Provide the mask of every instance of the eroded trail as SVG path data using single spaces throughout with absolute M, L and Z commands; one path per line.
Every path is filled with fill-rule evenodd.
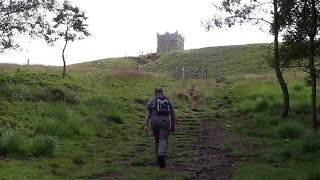
M 186 112 L 178 119 L 181 119 L 180 127 L 177 135 L 173 152 L 174 156 L 172 161 L 172 169 L 179 174 L 187 174 L 191 175 L 193 179 L 215 179 L 222 180 L 231 179 L 235 170 L 235 164 L 236 158 L 228 151 L 223 147 L 227 143 L 228 137 L 226 130 L 228 128 L 224 123 L 221 117 L 216 117 L 214 112 L 201 111 L 197 97 L 190 94 L 191 98 L 192 98 L 194 107 L 192 112 Z M 222 106 L 230 103 L 228 99 L 225 99 Z M 189 146 L 183 143 L 189 140 Z M 195 139 L 191 144 L 189 138 Z
M 227 151 L 222 148 L 226 142 L 227 135 L 224 130 L 225 127 L 221 126 L 218 122 L 219 121 L 215 119 L 208 121 L 204 121 L 197 135 L 197 148 L 199 151 L 198 155 L 196 158 L 196 162 L 197 170 L 194 177 L 196 179 L 217 179 L 222 180 L 231 179 L 234 172 L 234 168 L 235 158 Z
M 236 158 L 229 152 L 223 148 L 228 138 L 226 131 L 227 126 L 223 125 L 222 120 L 202 114 L 202 112 L 186 113 L 182 120 L 184 125 L 182 128 L 184 131 L 177 134 L 172 143 L 176 144 L 172 148 L 172 152 L 173 156 L 169 158 L 173 161 L 169 163 L 175 172 L 181 175 L 186 175 L 190 176 L 194 179 L 217 179 L 222 180 L 231 179 L 234 172 L 234 166 Z M 188 139 L 196 136 L 194 142 L 186 144 L 185 142 L 190 140 Z M 193 129 L 190 127 L 199 127 Z
M 177 127 L 175 135 L 170 135 L 168 152 L 167 165 L 164 169 L 160 169 L 157 167 L 153 158 L 153 136 L 151 135 L 141 138 L 141 140 L 138 144 L 134 145 L 132 154 L 123 155 L 119 163 L 123 167 L 129 168 L 133 172 L 143 169 L 147 169 L 154 172 L 154 176 L 148 175 L 148 178 L 153 179 L 153 177 L 158 177 L 158 172 L 168 173 L 167 179 L 215 179 L 222 180 L 231 179 L 234 173 L 236 157 L 232 156 L 230 152 L 224 148 L 228 140 L 227 126 L 220 110 L 227 107 L 232 101 L 227 96 L 222 98 L 221 103 L 220 101 L 215 103 L 214 108 L 202 108 L 200 102 L 200 97 L 194 91 L 190 91 L 189 98 L 191 101 L 191 108 L 182 110 L 177 114 Z M 118 176 L 114 173 L 108 175 L 106 179 L 127 179 L 122 175 Z M 147 154 L 151 156 L 146 156 Z M 130 176 L 135 177 L 135 175 Z

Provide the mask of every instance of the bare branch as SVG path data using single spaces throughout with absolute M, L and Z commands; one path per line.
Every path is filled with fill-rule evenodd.
M 263 18 L 248 18 L 249 20 L 253 20 L 260 21 L 264 22 L 270 25 L 272 25 L 272 23 L 268 21 Z

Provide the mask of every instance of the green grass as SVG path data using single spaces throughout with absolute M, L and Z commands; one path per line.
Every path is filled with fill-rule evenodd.
M 295 139 L 300 137 L 304 132 L 304 130 L 300 123 L 294 122 L 285 122 L 287 123 L 278 124 L 280 125 L 276 127 L 276 133 L 281 137 L 279 138 L 286 139 Z
M 161 85 L 166 95 L 173 100 L 177 115 L 177 131 L 175 136 L 170 137 L 168 164 L 178 164 L 182 166 L 188 163 L 188 168 L 195 168 L 194 159 L 197 155 L 197 149 L 190 148 L 196 141 L 195 135 L 203 120 L 218 119 L 222 125 L 228 125 L 228 141 L 224 148 L 231 151 L 238 159 L 234 179 L 317 179 L 319 175 L 320 160 L 318 156 L 320 144 L 319 133 L 311 131 L 310 100 L 310 88 L 299 78 L 288 77 L 291 103 L 289 118 L 285 120 L 279 118 L 282 100 L 281 91 L 273 76 L 251 76 L 241 75 L 229 78 L 226 82 L 217 84 L 210 80 L 197 80 L 177 81 L 161 75 L 123 71 L 127 66 L 130 70 L 136 63 L 123 59 L 115 59 L 111 61 L 107 60 L 110 66 L 96 67 L 100 61 L 69 66 L 67 78 L 61 79 L 60 70 L 55 68 L 24 66 L 6 66 L 0 74 L 0 117 L 1 153 L 0 176 L 9 179 L 106 179 L 110 178 L 131 179 L 187 179 L 192 177 L 192 172 L 184 171 L 176 171 L 169 168 L 161 170 L 154 166 L 153 139 L 152 134 L 144 135 L 143 132 L 145 108 L 148 101 L 153 95 L 154 87 Z M 179 63 L 204 64 L 213 62 L 208 69 L 214 74 L 214 64 L 217 63 L 222 67 L 225 74 L 234 74 L 233 68 L 239 69 L 239 73 L 248 74 L 258 60 L 259 45 L 220 47 L 169 53 L 152 63 L 157 64 L 165 71 L 175 64 L 179 58 Z M 195 110 L 190 92 L 200 101 L 200 109 Z M 233 63 L 235 59 L 245 63 L 245 67 Z M 166 64 L 160 64 L 169 60 L 172 55 L 173 61 Z M 121 71 L 110 70 L 119 66 Z M 152 64 L 148 64 L 145 68 L 154 68 Z M 261 73 L 267 73 L 270 69 L 266 68 Z M 230 53 L 223 57 L 226 52 Z
M 267 76 L 261 78 L 257 77 L 253 77 L 236 81 L 231 85 L 226 85 L 224 88 L 229 90 L 235 102 L 231 108 L 229 116 L 225 117 L 227 123 L 231 125 L 230 133 L 232 134 L 228 147 L 232 149 L 234 154 L 239 156 L 246 160 L 238 163 L 238 167 L 234 179 L 316 179 L 318 174 L 314 167 L 319 167 L 320 163 L 320 159 L 318 155 L 319 139 L 319 132 L 312 132 L 311 125 L 310 87 L 305 86 L 303 80 L 288 78 L 289 82 L 290 102 L 291 107 L 289 117 L 284 120 L 278 117 L 281 111 L 281 92 L 279 86 L 276 81 L 271 79 Z M 232 119 L 238 116 L 237 120 Z M 251 146 L 246 143 L 249 141 Z
M 153 95 L 154 87 L 162 85 L 167 96 L 173 99 L 179 118 L 185 112 L 190 111 L 191 105 L 190 98 L 180 99 L 178 93 L 188 97 L 188 91 L 195 83 L 199 88 L 199 93 L 212 85 L 205 82 L 190 81 L 186 83 L 173 81 L 161 76 L 142 73 L 128 72 L 112 72 L 105 70 L 92 72 L 91 70 L 84 72 L 78 69 L 71 69 L 66 79 L 61 79 L 57 71 L 45 73 L 38 69 L 34 70 L 29 66 L 19 66 L 19 73 L 13 68 L 1 74 L 0 128 L 2 137 L 1 150 L 4 159 L 0 172 L 0 177 L 5 177 L 9 179 L 19 179 L 27 177 L 31 179 L 103 179 L 113 177 L 136 179 L 150 179 L 159 177 L 175 179 L 181 179 L 192 176 L 189 171 L 179 175 L 169 169 L 161 170 L 154 166 L 153 141 L 151 134 L 144 136 L 143 131 L 145 108 L 148 101 Z M 195 133 L 197 122 L 178 126 L 179 131 L 186 129 Z M 171 145 L 170 153 L 174 155 L 174 149 L 183 150 L 181 145 L 193 141 L 192 137 L 190 140 Z M 186 136 L 182 134 L 175 136 L 177 138 Z M 27 167 L 22 163 L 27 160 Z M 9 135 L 6 131 L 15 132 Z M 23 167 L 23 171 L 15 172 Z M 175 137 L 171 138 L 173 142 Z
M 155 61 L 147 64 L 143 66 L 143 69 L 153 72 L 163 72 L 171 74 L 175 71 L 175 68 L 182 68 L 182 66 L 195 68 L 208 66 L 208 71 L 209 77 L 215 77 L 218 69 L 224 76 L 228 75 L 251 74 L 260 74 L 272 72 L 272 70 L 266 61 L 264 57 L 267 53 L 267 45 L 253 44 L 255 45 L 224 46 L 218 47 L 211 47 L 199 49 L 195 49 L 186 51 L 176 51 L 165 54 Z
M 50 136 L 44 136 L 38 135 L 35 137 L 31 139 L 25 137 L 19 133 L 18 132 L 10 131 L 6 131 L 2 136 L 0 145 L 0 149 L 3 154 L 8 155 L 20 157 L 20 158 L 37 157 L 45 155 L 49 155 L 53 153 L 56 148 L 56 139 Z
M 127 58 L 110 58 L 106 59 L 102 59 L 88 62 L 76 64 L 70 66 L 68 67 L 72 70 L 78 68 L 85 69 L 87 68 L 92 70 L 93 71 L 97 70 L 95 69 L 102 70 L 132 70 L 132 71 L 136 69 L 136 64 L 137 64 L 134 60 Z
M 273 71 L 271 67 L 268 64 L 265 58 L 268 52 L 268 44 L 252 44 L 250 45 L 225 46 L 217 47 L 211 47 L 181 51 L 175 51 L 160 54 L 158 59 L 151 61 L 146 61 L 138 68 L 145 71 L 155 73 L 165 73 L 170 75 L 175 74 L 176 68 L 181 70 L 183 66 L 185 67 L 198 68 L 207 66 L 209 77 L 215 77 L 218 70 L 223 76 L 230 76 L 244 74 L 267 74 Z M 104 59 L 72 65 L 69 68 L 76 71 L 84 71 L 109 70 L 127 70 L 136 71 L 137 62 L 135 60 L 140 58 L 137 57 L 132 59 L 128 58 L 116 58 Z

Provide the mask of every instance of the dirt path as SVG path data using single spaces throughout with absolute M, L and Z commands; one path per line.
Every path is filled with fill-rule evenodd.
M 178 152 L 190 152 L 190 154 L 182 153 L 178 154 L 173 157 L 172 168 L 174 171 L 181 175 L 189 174 L 194 179 L 226 180 L 232 178 L 234 171 L 234 166 L 236 158 L 231 155 L 228 151 L 223 148 L 228 138 L 226 131 L 226 126 L 221 119 L 216 118 L 206 112 L 201 111 L 200 107 L 199 98 L 196 94 L 194 88 L 192 88 L 189 93 L 192 103 L 192 112 L 187 112 L 179 118 L 182 122 L 179 126 L 183 126 L 178 132 L 176 139 L 176 147 L 173 151 L 175 155 Z M 193 137 L 196 136 L 196 140 L 190 145 L 184 145 L 186 138 L 182 138 L 183 137 L 195 138 Z M 231 103 L 227 100 L 223 106 Z M 181 132 L 181 139 L 180 137 Z
M 223 149 L 223 145 L 225 144 L 227 136 L 224 130 L 226 128 L 221 126 L 218 122 L 219 120 L 214 119 L 209 121 L 204 121 L 197 135 L 197 142 L 196 146 L 199 151 L 198 156 L 196 159 L 196 163 L 197 169 L 195 174 L 194 179 L 207 179 L 214 180 L 212 179 L 224 180 L 231 179 L 234 172 L 234 168 L 235 158 L 230 153 Z
M 196 139 L 195 147 L 197 148 L 198 154 L 196 154 L 195 162 L 196 164 L 196 171 L 193 177 L 195 179 L 208 179 L 212 180 L 215 179 L 222 180 L 231 179 L 234 172 L 234 167 L 235 159 L 230 153 L 223 149 L 224 144 L 225 144 L 227 139 L 227 135 L 225 131 L 226 127 L 221 120 L 215 118 L 209 117 L 205 117 L 201 116 L 201 121 L 202 123 L 196 135 Z M 193 94 L 189 93 L 192 99 L 193 109 L 199 109 L 200 105 L 199 98 Z M 229 97 L 225 95 L 225 103 L 226 105 L 230 103 Z M 190 91 L 190 92 L 194 91 L 194 86 Z
M 226 180 L 231 178 L 234 172 L 234 166 L 236 158 L 223 148 L 228 138 L 228 136 L 224 129 L 226 129 L 221 120 L 201 114 L 203 112 L 194 112 L 181 117 L 185 123 L 184 131 L 179 130 L 173 143 L 175 146 L 170 147 L 170 151 L 169 163 L 173 171 L 183 176 L 190 177 L 190 176 L 194 179 Z M 192 144 L 185 142 L 190 142 L 190 139 L 194 138 L 195 135 L 196 137 Z

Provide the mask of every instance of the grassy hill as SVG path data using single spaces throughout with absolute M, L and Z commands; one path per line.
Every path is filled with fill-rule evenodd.
M 133 70 L 136 68 L 136 64 L 137 64 L 134 60 L 127 58 L 108 58 L 106 59 L 100 59 L 98 60 L 81 63 L 75 64 L 68 66 L 69 68 L 74 69 L 84 70 L 85 69 L 89 70 L 90 69 L 94 70 L 98 69 L 103 70 L 101 69 L 116 70 Z
M 158 60 L 152 61 L 142 67 L 151 72 L 169 72 L 174 67 L 208 65 L 209 73 L 213 74 L 217 63 L 223 75 L 237 75 L 220 84 L 211 80 L 189 80 L 181 81 L 153 73 L 135 72 L 136 61 L 127 58 L 105 59 L 67 66 L 67 78 L 61 79 L 62 67 L 32 66 L 21 66 L 10 64 L 0 64 L 0 179 L 174 179 L 225 179 L 233 174 L 233 179 L 320 179 L 320 133 L 311 129 L 310 87 L 305 85 L 303 74 L 295 76 L 285 74 L 290 94 L 290 115 L 285 121 L 279 117 L 282 100 L 281 92 L 274 75 L 246 75 L 264 61 L 261 55 L 261 45 L 247 45 L 243 46 L 216 47 L 185 51 L 180 51 L 163 54 Z M 167 96 L 173 100 L 177 115 L 177 130 L 174 136 L 170 136 L 168 165 L 165 169 L 160 169 L 155 166 L 152 134 L 143 134 L 145 107 L 147 102 L 153 95 L 153 89 L 158 85 L 162 86 Z M 259 73 L 267 73 L 272 71 L 264 62 Z
M 319 156 L 320 142 L 320 134 L 311 130 L 310 99 L 310 88 L 306 86 L 302 78 L 290 78 L 289 88 L 291 101 L 291 108 L 289 116 L 285 121 L 279 118 L 281 103 L 281 91 L 273 76 L 239 76 L 235 79 L 231 78 L 226 82 L 217 84 L 211 80 L 188 80 L 184 81 L 174 80 L 159 75 L 124 71 L 118 72 L 97 68 L 98 61 L 69 66 L 66 79 L 61 79 L 61 68 L 51 67 L 6 65 L 0 66 L 0 175 L 1 179 L 173 179 L 190 179 L 194 177 L 212 179 L 231 176 L 218 176 L 231 170 L 234 179 L 320 179 L 320 160 Z M 156 168 L 154 160 L 153 136 L 143 134 L 144 114 L 146 103 L 153 94 L 153 88 L 159 85 L 163 86 L 167 96 L 173 100 L 177 115 L 177 133 L 170 137 L 168 165 L 165 169 Z M 124 59 L 116 59 L 110 63 L 120 62 L 131 67 L 131 62 Z M 224 158 L 233 158 L 236 163 L 223 163 Z M 213 132 L 211 127 L 206 127 L 212 122 L 216 126 Z M 206 129 L 203 134 L 199 134 L 201 128 Z M 210 139 L 203 140 L 208 135 L 213 134 Z M 212 156 L 205 156 L 207 151 Z
M 86 65 L 92 66 L 95 62 L 91 62 L 80 67 L 69 66 L 67 78 L 61 79 L 61 68 L 54 67 L 5 65 L 1 67 L 0 83 L 0 155 L 1 159 L 0 170 L 0 178 L 5 179 L 142 179 L 154 179 L 158 177 L 180 179 L 191 176 L 191 172 L 177 173 L 169 169 L 160 170 L 154 166 L 153 142 L 151 134 L 144 136 L 143 131 L 145 108 L 147 102 L 153 95 L 153 88 L 159 85 L 163 86 L 168 95 L 174 100 L 179 119 L 187 113 L 192 111 L 188 91 L 192 84 L 178 83 L 156 75 L 121 71 L 117 73 L 104 69 L 87 69 Z M 185 145 L 194 141 L 190 133 L 195 133 L 200 120 L 189 113 L 189 123 L 179 125 L 175 138 L 170 139 L 176 144 L 171 146 L 170 150 L 172 165 L 174 157 L 190 158 L 196 152 L 184 151 Z M 188 129 L 188 133 L 182 133 L 184 129 Z M 205 85 L 207 89 L 212 89 Z
M 220 47 L 211 47 L 199 49 L 190 50 L 186 51 L 176 51 L 165 54 L 155 61 L 145 65 L 143 69 L 153 72 L 163 72 L 171 74 L 176 68 L 182 68 L 182 66 L 196 68 L 202 66 L 208 66 L 208 70 L 209 76 L 215 76 L 217 69 L 221 72 L 222 75 L 228 75 L 251 74 L 256 73 L 260 74 L 263 73 L 267 73 L 271 71 L 270 67 L 263 56 L 267 54 L 267 49 L 266 45 L 253 44 L 255 45 L 222 46 Z
M 85 68 L 98 69 L 121 70 L 136 70 L 137 63 L 139 64 L 139 68 L 146 71 L 156 73 L 163 73 L 171 75 L 179 68 L 180 72 L 183 66 L 190 67 L 195 69 L 207 66 L 209 77 L 215 77 L 217 70 L 224 76 L 244 74 L 266 74 L 272 72 L 273 70 L 268 64 L 264 56 L 266 55 L 268 50 L 267 45 L 254 44 L 252 45 L 244 45 L 230 46 L 212 47 L 182 51 L 176 51 L 160 54 L 158 59 L 154 61 L 144 59 L 140 57 L 116 58 L 103 59 L 89 62 L 81 63 L 70 66 L 70 68 L 79 68 L 83 69 Z

